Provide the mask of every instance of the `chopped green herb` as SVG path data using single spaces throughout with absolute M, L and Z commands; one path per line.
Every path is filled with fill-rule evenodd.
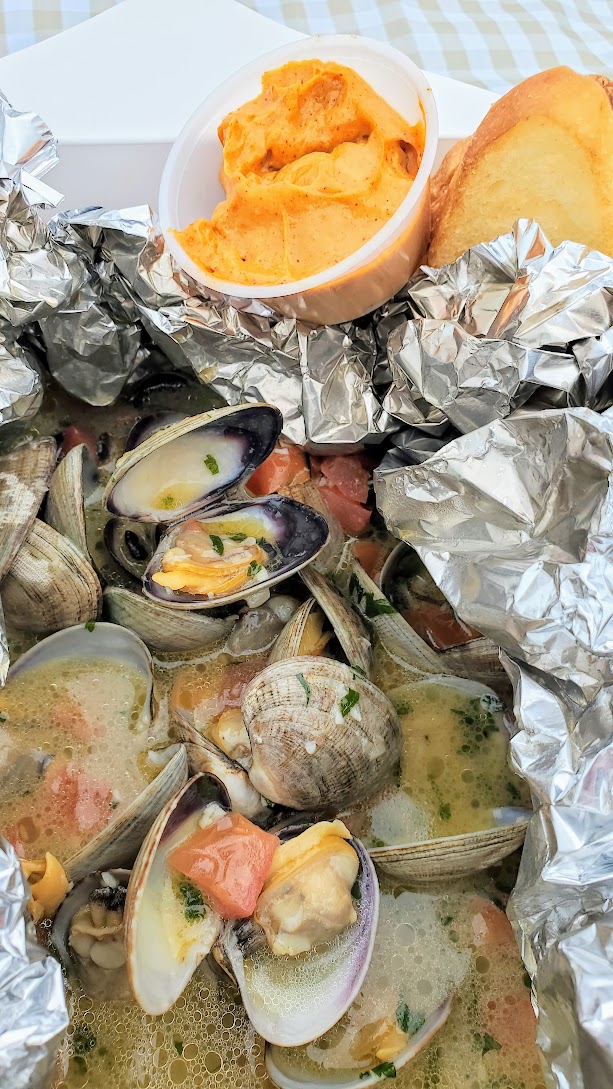
M 224 545 L 222 540 L 220 536 L 213 534 L 209 534 L 212 546 L 216 553 L 220 556 L 224 554 Z
M 109 806 L 112 810 L 116 809 L 119 805 L 120 804 L 118 800 L 111 800 L 109 804 Z
M 178 890 L 183 900 L 185 917 L 187 921 L 192 922 L 203 919 L 206 913 L 206 909 L 201 892 L 191 881 L 181 881 L 178 886 Z
M 393 1062 L 386 1061 L 380 1064 L 372 1069 L 372 1073 L 378 1077 L 394 1079 L 397 1075 L 396 1068 Z
M 306 706 L 308 706 L 310 701 L 311 691 L 310 686 L 302 673 L 297 673 L 296 678 L 303 689 L 306 695 Z
M 418 1013 L 414 1013 L 405 1002 L 400 1002 L 397 1008 L 396 1017 L 398 1025 L 402 1032 L 406 1033 L 410 1036 L 414 1035 L 422 1028 L 425 1023 L 425 1015 Z
M 261 796 L 264 803 L 268 808 L 274 808 L 276 803 L 275 803 L 271 800 L 263 796 Z
M 412 705 L 407 702 L 396 705 L 395 706 L 396 713 L 400 716 L 406 715 L 412 713 L 413 709 Z
M 475 1033 L 475 1044 L 477 1048 L 481 1050 L 482 1056 L 491 1051 L 500 1051 L 502 1045 L 489 1034 L 483 1034 Z
M 257 545 L 262 548 L 266 550 L 266 547 L 270 545 L 270 542 L 264 537 L 260 537 L 256 539 L 256 541 Z
M 375 847 L 384 847 L 388 845 L 382 840 L 376 837 L 371 837 L 372 841 L 372 845 Z
M 75 1027 L 72 1042 L 72 1050 L 73 1056 L 82 1056 L 93 1050 L 96 1046 L 97 1041 L 95 1035 L 86 1023 L 81 1023 Z
M 453 920 L 453 916 L 449 915 L 444 917 L 441 920 L 441 924 L 446 927 L 450 925 Z
M 215 457 L 211 454 L 207 454 L 204 459 L 204 463 L 209 471 L 213 475 L 217 475 L 219 472 L 219 466 L 217 461 Z
M 174 1040 L 174 1046 L 177 1052 L 180 1056 L 183 1054 L 184 1046 L 182 1041 L 180 1040 Z
M 90 620 L 85 623 L 85 629 L 89 632 L 93 632 L 96 626 L 96 621 L 94 620 Z
M 228 534 L 228 535 L 231 540 L 235 542 L 244 542 L 247 538 L 247 534 L 240 532 L 236 532 L 238 533 Z
M 249 565 L 247 572 L 247 577 L 250 578 L 256 575 L 260 571 L 262 570 L 262 565 L 253 560 Z
M 519 801 L 521 796 L 520 791 L 515 783 L 514 784 L 510 779 L 507 783 L 507 791 L 510 798 L 514 801 Z
M 363 678 L 367 678 L 366 672 L 361 666 L 353 664 L 351 668 L 354 674 L 357 674 L 357 676 Z
M 451 816 L 451 808 L 449 803 L 441 803 L 439 806 L 439 815 L 440 819 L 446 821 L 450 820 Z
M 359 1076 L 360 1080 L 363 1080 L 370 1077 L 372 1071 L 368 1070 L 366 1071 L 362 1071 Z
M 351 710 L 359 701 L 359 693 L 349 687 L 347 694 L 341 698 L 339 706 L 342 716 L 346 717 Z
M 161 505 L 164 509 L 173 509 L 175 505 L 175 500 L 172 494 L 167 494 L 162 498 Z
M 358 607 L 364 616 L 368 618 L 372 618 L 383 615 L 396 613 L 397 609 L 384 597 L 375 597 L 373 592 L 365 591 L 362 587 L 357 577 L 352 574 L 349 584 L 349 592 L 357 601 Z

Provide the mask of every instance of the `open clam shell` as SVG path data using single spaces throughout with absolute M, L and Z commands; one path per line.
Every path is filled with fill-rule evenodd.
M 456 879 L 489 867 L 499 862 L 520 847 L 524 840 L 530 817 L 524 809 L 509 809 L 500 811 L 501 826 L 482 831 L 410 844 L 369 849 L 374 864 L 384 872 L 414 884 L 420 884 Z
M 59 463 L 53 474 L 49 487 L 45 511 L 45 519 L 55 530 L 73 542 L 87 558 L 89 554 L 86 532 L 85 501 L 97 485 L 98 479 L 96 464 L 86 444 L 80 444 L 70 450 Z
M 76 974 L 85 992 L 99 1001 L 124 1000 L 130 993 L 127 971 L 122 919 L 130 871 L 126 869 L 113 869 L 90 874 L 77 883 L 64 900 L 55 917 L 51 931 L 51 940 L 68 974 Z M 94 917 L 86 915 L 93 909 Z M 107 912 L 113 912 L 110 921 Z
M 153 649 L 167 652 L 205 649 L 213 645 L 232 631 L 237 619 L 233 616 L 223 618 L 204 616 L 194 612 L 171 611 L 165 606 L 127 589 L 109 586 L 104 592 L 103 598 L 105 611 L 113 622 L 131 630 Z
M 348 585 L 349 595 L 367 625 L 370 625 L 381 644 L 390 656 L 399 662 L 406 668 L 423 673 L 441 673 L 441 664 L 439 656 L 423 641 L 384 595 L 375 582 L 369 577 L 355 557 L 351 556 L 349 562 L 349 580 Z
M 266 1069 L 273 1083 L 281 1089 L 360 1089 L 381 1083 L 381 1075 L 373 1071 L 331 1072 L 328 1078 L 316 1072 L 311 1075 L 300 1071 L 297 1067 L 291 1051 L 269 1044 L 266 1050 Z M 449 997 L 440 1006 L 426 1021 L 420 1030 L 409 1038 L 406 1046 L 393 1060 L 394 1071 L 399 1071 L 416 1057 L 426 1047 L 448 1019 L 453 1000 Z
M 262 499 L 224 504 L 203 511 L 197 520 L 206 531 L 207 522 L 215 522 L 218 527 L 221 521 L 242 516 L 261 525 L 263 536 L 274 545 L 275 556 L 259 580 L 243 586 L 237 591 L 212 597 L 170 590 L 156 583 L 152 576 L 161 570 L 163 556 L 173 545 L 182 528 L 182 524 L 177 525 L 164 536 L 147 568 L 144 580 L 144 595 L 175 609 L 207 609 L 250 598 L 261 593 L 299 571 L 313 560 L 325 545 L 328 537 L 327 522 L 314 510 L 285 497 L 274 495 Z
M 356 667 L 368 676 L 372 665 L 372 646 L 367 632 L 360 618 L 338 590 L 323 576 L 317 571 L 311 568 L 302 570 L 301 576 L 312 596 L 311 600 L 306 602 L 290 620 L 279 636 L 270 658 L 271 663 L 287 657 L 296 657 L 310 652 L 302 646 L 308 620 L 316 603 L 328 619 L 349 664 Z
M 361 799 L 384 784 L 396 767 L 401 753 L 401 725 L 392 704 L 375 685 L 345 664 L 325 658 L 301 656 L 269 665 L 244 689 L 242 711 L 253 754 L 249 775 L 254 786 L 265 797 L 284 806 L 301 810 L 315 810 L 329 807 L 338 808 Z
M 188 770 L 185 748 L 181 747 L 152 782 L 98 834 L 79 851 L 68 859 L 65 868 L 71 880 L 77 881 L 96 871 L 132 865 L 145 835 L 162 807 L 187 782 Z M 153 672 L 151 656 L 143 642 L 129 630 L 114 624 L 97 623 L 91 631 L 80 625 L 60 631 L 41 641 L 20 657 L 9 673 L 11 678 L 22 676 L 29 671 L 52 662 L 73 659 L 88 661 L 112 660 L 135 669 L 143 676 L 146 684 L 145 697 L 137 728 L 146 731 L 150 725 L 153 693 Z
M 386 846 L 378 846 L 369 849 L 371 857 L 380 870 L 414 884 L 420 884 L 458 878 L 489 867 L 500 861 L 522 845 L 532 811 L 512 805 L 505 805 L 493 811 L 495 826 L 466 833 Z M 428 676 L 414 686 L 414 690 L 434 684 L 450 688 L 459 695 L 478 700 L 495 713 L 496 727 L 507 740 L 509 735 L 502 705 L 492 689 L 476 681 L 457 677 L 440 677 Z
M 282 416 L 278 409 L 265 403 L 221 409 L 186 418 L 150 433 L 141 443 L 120 458 L 105 491 L 103 502 L 110 513 L 136 521 L 169 523 L 218 501 L 230 488 L 239 484 L 272 452 L 281 430 Z
M 67 538 L 45 523 L 37 519 L 32 525 L 4 580 L 2 597 L 7 617 L 18 627 L 42 634 L 47 634 L 77 624 L 95 620 L 100 612 L 102 590 L 95 571 L 83 553 Z
M 343 1015 L 358 995 L 371 960 L 379 914 L 379 889 L 375 870 L 363 845 L 355 838 L 350 841 L 357 854 L 360 866 L 357 879 L 358 893 L 354 901 L 357 920 L 332 942 L 308 954 L 292 958 L 274 956 L 268 949 L 250 952 L 249 942 L 243 943 L 243 934 L 249 930 L 239 924 L 226 928 L 223 939 L 224 954 L 238 985 L 247 1014 L 256 1031 L 268 1042 L 284 1047 L 293 1047 L 310 1042 L 330 1029 Z M 282 839 L 291 838 L 306 828 L 304 823 L 276 830 Z
M 168 802 L 155 821 L 143 843 L 131 875 L 126 901 L 125 929 L 128 959 L 128 972 L 133 993 L 138 1003 L 150 1015 L 160 1015 L 172 1007 L 203 959 L 210 951 L 221 930 L 222 920 L 211 911 L 204 912 L 202 919 L 187 921 L 170 888 L 171 879 L 167 859 L 174 847 L 196 830 L 205 807 L 211 800 L 223 804 L 223 798 L 206 777 L 196 776 Z
M 0 457 L 0 522 L 2 529 L 0 536 L 0 582 L 8 571 L 33 523 L 50 481 L 56 454 L 56 442 L 50 438 L 44 438 L 24 444 L 11 452 Z

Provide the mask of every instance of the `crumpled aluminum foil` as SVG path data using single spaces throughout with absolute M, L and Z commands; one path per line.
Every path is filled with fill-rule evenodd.
M 611 850 L 611 822 L 613 811 L 613 687 L 607 684 L 579 715 L 562 694 L 545 687 L 529 668 L 506 659 L 505 664 L 514 684 L 517 723 L 522 727 L 510 743 L 513 766 L 528 780 L 539 807 L 531 822 L 517 882 L 508 910 L 522 944 L 525 961 L 536 975 L 539 1014 L 538 1042 L 550 1068 L 549 1084 L 564 1089 L 598 1089 L 613 1084 L 613 1021 L 610 1012 L 613 1001 L 613 854 Z
M 471 249 L 451 265 L 440 269 L 425 268 L 407 285 L 408 311 L 388 333 L 386 353 L 395 381 L 385 400 L 391 412 L 417 428 L 429 422 L 429 413 L 439 409 L 456 428 L 465 433 L 512 412 L 546 390 L 549 404 L 603 408 L 613 402 L 610 378 L 613 367 L 613 260 L 576 243 L 564 242 L 554 250 L 534 220 L 519 220 L 508 234 Z
M 25 889 L 20 865 L 14 850 L 9 843 L 0 837 L 0 1089 L 46 1089 L 50 1084 L 56 1064 L 56 1050 L 69 1023 L 60 964 L 43 950 L 35 939 L 33 924 L 26 921 L 26 906 L 29 896 Z
M 613 856 L 611 845 L 613 800 L 613 409 L 601 415 L 589 409 L 521 411 L 453 440 L 424 463 L 376 473 L 376 500 L 390 530 L 413 546 L 461 617 L 506 650 L 503 661 L 514 684 L 516 719 L 521 728 L 511 743 L 514 767 L 529 781 L 537 807 L 529 828 L 511 910 L 527 967 L 533 976 L 539 1012 L 538 1040 L 548 1065 L 546 1076 L 551 1089 L 604 1089 L 613 1083 Z

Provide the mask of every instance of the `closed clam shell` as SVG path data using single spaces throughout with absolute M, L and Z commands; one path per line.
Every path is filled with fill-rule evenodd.
M 242 711 L 252 750 L 251 781 L 263 796 L 279 804 L 301 810 L 315 810 L 327 807 L 338 808 L 367 796 L 387 781 L 398 763 L 401 749 L 401 725 L 392 704 L 376 686 L 346 665 L 326 658 L 302 656 L 268 665 L 244 690 Z
M 4 578 L 10 567 L 35 518 L 50 481 L 56 454 L 55 439 L 43 438 L 19 447 L 13 451 L 0 457 L 0 582 Z
M 317 602 L 312 596 L 302 603 L 280 632 L 276 639 L 269 657 L 269 665 L 286 659 L 300 656 L 302 640 L 308 620 L 312 613 L 317 607 Z
M 110 586 L 104 592 L 103 598 L 105 612 L 112 621 L 133 631 L 149 646 L 157 650 L 171 652 L 203 649 L 211 646 L 229 634 L 236 622 L 236 616 L 221 618 L 206 616 L 196 613 L 170 610 L 165 606 L 126 589 Z
M 489 867 L 499 862 L 520 847 L 524 840 L 530 817 L 527 813 L 514 822 L 503 826 L 456 836 L 405 845 L 371 848 L 369 852 L 375 865 L 384 872 L 414 884 L 419 884 L 456 879 Z
M 73 542 L 85 556 L 89 556 L 86 527 L 84 504 L 86 498 L 93 490 L 97 482 L 97 472 L 93 457 L 85 444 L 79 444 L 71 449 L 59 463 L 53 474 L 49 487 L 45 511 L 45 519 L 53 528 Z
M 93 620 L 99 615 L 102 593 L 100 583 L 92 566 L 80 550 L 67 538 L 42 521 L 36 519 L 22 544 L 4 581 L 2 598 L 7 616 L 15 626 L 38 633 L 47 634 L 69 626 Z

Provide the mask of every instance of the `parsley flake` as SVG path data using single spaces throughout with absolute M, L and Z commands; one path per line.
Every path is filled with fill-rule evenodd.
M 421 1029 L 425 1023 L 425 1015 L 413 1012 L 409 1007 L 406 1002 L 402 1001 L 398 1005 L 396 1013 L 396 1020 L 401 1031 L 411 1036 L 415 1035 Z
M 187 921 L 192 922 L 203 919 L 206 913 L 206 910 L 201 892 L 192 882 L 186 880 L 179 883 L 178 890 L 184 904 L 184 914 Z
M 174 1046 L 179 1056 L 183 1055 L 184 1046 L 182 1041 L 180 1040 L 174 1040 Z
M 359 701 L 359 693 L 349 687 L 348 692 L 342 698 L 339 705 L 342 716 L 346 717 L 351 710 Z
M 224 545 L 222 540 L 220 536 L 213 534 L 209 534 L 212 546 L 214 550 L 218 555 L 222 556 L 224 553 Z
M 236 532 L 228 535 L 231 540 L 235 542 L 244 542 L 247 538 L 247 534 L 240 532 Z
M 85 623 L 85 628 L 89 633 L 93 632 L 96 626 L 96 621 L 94 620 L 90 620 Z
M 217 475 L 219 472 L 219 466 L 217 461 L 215 457 L 211 454 L 207 454 L 204 459 L 204 463 L 207 468 L 212 475 Z
M 260 564 L 254 560 L 249 564 L 247 571 L 247 577 L 249 578 L 253 577 L 262 570 L 262 564 Z
M 296 675 L 297 680 L 303 689 L 306 695 L 306 706 L 308 706 L 310 701 L 311 694 L 311 690 L 310 686 L 301 672 Z

